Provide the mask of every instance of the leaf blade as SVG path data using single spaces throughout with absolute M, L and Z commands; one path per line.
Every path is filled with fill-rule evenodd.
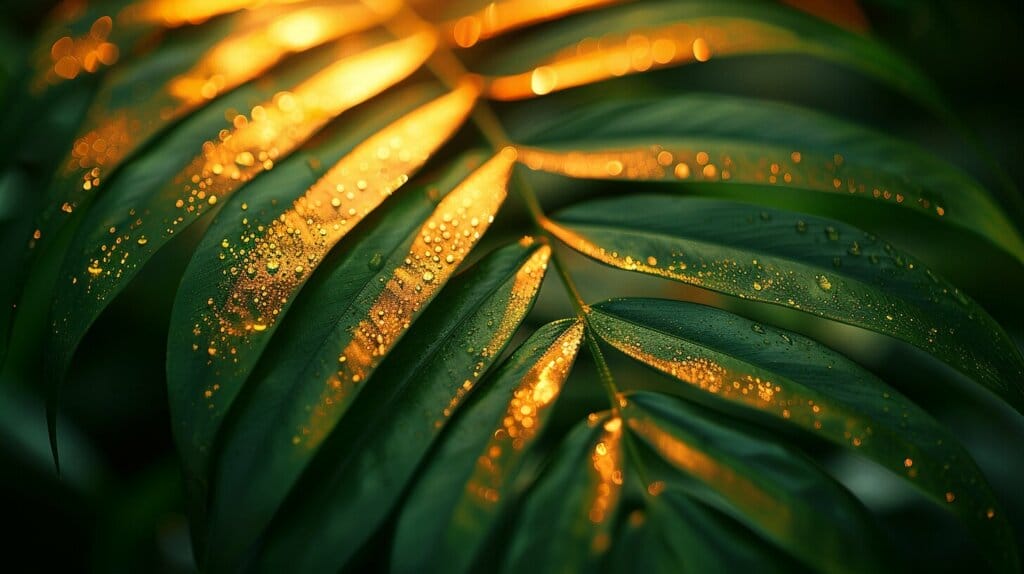
M 651 195 L 586 202 L 562 211 L 555 221 L 545 222 L 546 229 L 575 250 L 613 267 L 659 276 L 739 297 L 774 304 L 858 326 L 906 341 L 971 377 L 1021 411 L 1024 406 L 1024 361 L 1001 327 L 970 298 L 918 262 L 871 235 L 831 220 L 713 199 L 668 197 Z M 616 214 L 630 212 L 632 218 L 624 221 Z
M 628 356 L 689 385 L 697 391 L 762 414 L 825 439 L 861 456 L 871 459 L 918 488 L 961 520 L 993 563 L 1010 571 L 1015 563 L 1013 535 L 983 474 L 953 435 L 913 402 L 847 359 L 801 335 L 762 325 L 710 307 L 664 300 L 635 299 L 611 301 L 592 306 L 591 324 L 604 341 Z

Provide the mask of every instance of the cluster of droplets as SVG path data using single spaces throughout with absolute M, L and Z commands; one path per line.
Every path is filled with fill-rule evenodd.
M 900 204 L 915 205 L 927 212 L 941 217 L 948 213 L 943 204 L 925 195 L 923 191 L 904 179 L 865 167 L 848 165 L 842 154 L 827 155 L 795 151 L 773 157 L 761 147 L 737 144 L 727 149 L 653 145 L 647 147 L 596 151 L 561 151 L 525 148 L 520 150 L 521 161 L 531 169 L 562 174 L 570 177 L 591 179 L 658 180 L 718 181 L 749 184 L 789 186 L 825 192 L 845 192 Z
M 588 516 L 593 523 L 599 524 L 605 521 L 609 513 L 614 507 L 618 492 L 623 482 L 620 442 L 621 438 L 622 418 L 614 417 L 603 424 L 603 432 L 593 449 L 591 456 L 591 462 L 596 481 L 595 488 L 591 500 Z
M 63 36 L 51 45 L 46 61 L 33 86 L 36 91 L 43 90 L 45 86 L 76 78 L 83 73 L 89 74 L 98 72 L 102 68 L 114 65 L 119 57 L 119 47 L 108 39 L 115 24 L 110 16 L 101 16 L 93 22 L 88 33 L 79 37 Z
M 563 385 L 568 376 L 582 340 L 584 325 L 579 320 L 561 334 L 530 369 L 515 388 L 507 410 L 484 451 L 478 458 L 475 470 L 467 485 L 467 490 L 476 500 L 488 504 L 498 502 L 505 474 L 504 470 L 535 436 L 551 406 L 561 391 Z
M 335 165 L 287 210 L 267 225 L 243 235 L 239 244 L 235 245 L 225 239 L 223 246 L 235 262 L 229 269 L 233 283 L 223 307 L 211 310 L 216 316 L 216 331 L 226 338 L 263 331 L 272 324 L 292 295 L 331 249 L 359 222 L 409 179 L 461 124 L 471 108 L 475 97 L 474 89 L 466 85 L 406 115 L 362 143 Z
M 310 419 L 296 430 L 292 443 L 314 447 L 320 443 L 346 406 L 350 390 L 366 379 L 409 326 L 414 317 L 452 275 L 492 222 L 506 195 L 507 182 L 514 158 L 502 152 L 475 171 L 441 201 L 431 216 L 421 228 L 404 260 L 384 282 L 383 288 L 365 316 L 350 333 L 351 338 L 338 356 L 337 370 L 326 381 L 318 402 L 310 407 Z
M 506 300 L 497 319 L 488 321 L 487 325 L 490 335 L 488 341 L 479 348 L 471 348 L 466 351 L 480 356 L 470 377 L 466 379 L 457 389 L 442 412 L 443 419 L 435 420 L 435 427 L 441 427 L 472 389 L 486 366 L 492 362 L 501 348 L 511 337 L 528 311 L 530 305 L 535 297 L 546 272 L 551 250 L 549 246 L 541 245 L 517 271 Z M 520 246 L 527 247 L 535 241 L 530 237 L 524 237 L 520 242 Z
M 303 82 L 289 92 L 278 92 L 270 102 L 253 107 L 249 115 L 238 114 L 233 120 L 232 129 L 223 129 L 216 140 L 204 142 L 202 153 L 174 180 L 182 186 L 182 191 L 173 204 L 180 212 L 165 231 L 169 234 L 189 216 L 196 216 L 261 172 L 272 169 L 277 160 L 292 151 L 337 115 L 379 92 L 414 70 L 429 53 L 433 40 L 430 36 L 420 35 L 391 43 L 336 62 Z
M 528 72 L 492 78 L 489 84 L 489 95 L 495 99 L 512 100 L 547 94 L 551 92 L 659 68 L 693 62 L 707 62 L 715 54 L 777 49 L 781 46 L 794 45 L 798 40 L 790 33 L 780 29 L 745 20 L 719 20 L 711 21 L 673 24 L 646 30 L 636 30 L 627 35 L 613 34 L 598 38 L 587 38 L 560 52 L 543 64 Z

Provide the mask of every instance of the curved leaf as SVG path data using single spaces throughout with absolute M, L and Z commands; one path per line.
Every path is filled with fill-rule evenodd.
M 168 384 L 179 443 L 187 470 L 201 480 L 208 450 L 222 419 L 293 300 L 328 252 L 394 191 L 403 185 L 462 124 L 475 99 L 475 88 L 467 84 L 394 119 L 402 111 L 426 98 L 422 90 L 387 98 L 376 113 L 363 113 L 361 125 L 346 126 L 346 138 L 330 138 L 325 150 L 316 150 L 318 163 L 336 164 L 313 183 L 313 173 L 305 164 L 293 163 L 286 175 L 268 174 L 236 195 L 206 235 L 184 277 L 176 302 L 168 350 Z M 292 189 L 309 189 L 302 195 L 282 195 L 283 181 Z
M 620 415 L 630 438 L 638 443 L 637 451 L 654 453 L 665 465 L 644 463 L 648 493 L 677 489 L 731 516 L 804 563 L 810 569 L 833 572 L 867 572 L 883 570 L 879 550 L 884 546 L 866 509 L 844 488 L 826 475 L 807 457 L 796 451 L 734 428 L 679 400 L 654 393 L 638 392 L 627 395 Z
M 168 139 L 163 150 L 146 156 L 122 172 L 121 185 L 107 191 L 87 214 L 63 264 L 62 278 L 53 307 L 47 378 L 53 382 L 62 378 L 73 352 L 93 321 L 154 253 L 174 236 L 254 177 L 270 169 L 340 113 L 386 89 L 414 71 L 426 59 L 435 41 L 432 35 L 423 33 L 337 61 L 308 77 L 309 69 L 289 71 L 305 79 L 291 92 L 280 92 L 270 101 L 253 107 L 250 116 L 235 116 L 233 131 L 223 130 L 219 136 L 202 144 L 201 153 L 193 158 L 182 171 L 174 158 L 187 157 L 182 150 L 195 150 L 197 140 L 191 130 L 181 130 Z M 190 123 L 197 128 L 208 126 L 221 111 L 208 108 Z
M 981 471 L 955 438 L 913 402 L 841 355 L 800 335 L 759 324 L 718 309 L 669 300 L 625 299 L 596 304 L 587 320 L 604 341 L 632 358 L 722 400 L 790 424 L 871 459 L 915 485 L 963 521 L 992 562 L 1010 572 L 1017 568 L 1012 532 Z
M 455 279 L 442 291 L 444 299 L 433 303 L 386 359 L 348 415 L 344 417 L 297 487 L 272 524 L 256 561 L 260 570 L 274 572 L 283 570 L 320 571 L 336 570 L 348 560 L 390 512 L 432 442 L 443 429 L 454 412 L 501 353 L 530 308 L 544 274 L 551 247 L 527 240 L 497 251 Z
M 670 66 L 706 61 L 713 58 L 753 54 L 800 54 L 831 60 L 854 68 L 900 91 L 931 109 L 945 115 L 946 108 L 933 84 L 913 66 L 872 38 L 846 30 L 793 9 L 773 3 L 761 2 L 721 1 L 712 3 L 671 0 L 632 4 L 588 15 L 538 33 L 488 62 L 489 73 L 509 74 L 490 78 L 488 94 L 495 99 L 521 99 L 634 73 Z M 530 70 L 512 73 L 523 69 L 525 62 Z
M 657 100 L 609 102 L 586 108 L 536 132 L 541 149 L 520 149 L 520 160 L 529 167 L 578 178 L 684 182 L 688 184 L 757 186 L 757 194 L 775 188 L 839 194 L 906 208 L 979 234 L 1024 262 L 1024 239 L 985 189 L 969 175 L 913 146 L 864 128 L 797 107 L 719 95 L 688 95 Z
M 86 204 L 122 162 L 164 129 L 232 89 L 263 74 L 290 53 L 304 51 L 334 39 L 373 26 L 384 16 L 359 3 L 345 3 L 335 6 L 312 6 L 296 9 L 269 7 L 203 26 L 161 46 L 159 57 L 137 60 L 111 74 L 94 99 L 73 146 L 60 168 L 48 194 L 48 202 L 37 223 L 38 235 L 48 238 L 63 224 L 63 217 Z M 350 54 L 367 45 L 370 40 L 358 38 L 328 49 L 335 54 Z
M 801 565 L 721 511 L 711 507 L 691 493 L 662 481 L 649 483 L 641 477 L 646 461 L 638 460 L 623 437 L 621 419 L 606 414 L 591 417 L 572 431 L 523 503 L 523 509 L 510 536 L 511 542 L 505 570 L 512 572 L 532 571 L 547 572 L 594 571 L 641 572 L 734 572 L 752 570 L 772 572 L 804 571 Z
M 909 342 L 968 375 L 1024 413 L 1024 359 L 1000 326 L 970 298 L 918 262 L 871 235 L 831 220 L 714 199 L 640 195 L 581 203 L 567 209 L 545 224 L 549 231 L 578 251 L 610 266 L 663 277 L 744 298 L 780 305 L 878 332 Z
M 331 313 L 317 315 L 317 324 L 306 324 L 299 337 L 290 338 L 270 357 L 265 358 L 266 369 L 250 382 L 251 391 L 238 405 L 235 420 L 225 428 L 211 494 L 210 548 L 217 548 L 206 565 L 214 571 L 236 566 L 271 516 L 384 358 L 449 278 L 489 226 L 505 198 L 507 181 L 514 160 L 507 154 L 499 154 L 464 178 L 428 215 L 417 210 L 414 217 L 389 217 L 385 228 L 393 235 L 393 246 L 384 251 L 379 245 L 353 264 L 364 268 L 358 275 L 350 276 L 347 265 L 333 270 L 339 288 L 345 285 L 345 297 L 326 307 Z M 450 189 L 459 173 L 441 183 L 442 189 Z
M 498 2 L 488 2 L 484 7 L 471 10 L 441 25 L 445 39 L 462 48 L 469 48 L 482 41 L 531 25 L 555 19 L 574 13 L 594 9 L 624 1 L 622 0 L 503 0 Z M 451 7 L 446 5 L 445 9 L 450 11 Z M 458 7 L 459 2 L 452 2 Z
M 482 547 L 509 506 L 517 489 L 516 478 L 522 467 L 524 455 L 542 428 L 573 364 L 583 336 L 583 325 L 581 321 L 563 320 L 543 326 L 532 334 L 470 400 L 446 432 L 436 452 L 432 454 L 402 509 L 391 553 L 391 568 L 397 572 L 465 572 L 471 569 Z

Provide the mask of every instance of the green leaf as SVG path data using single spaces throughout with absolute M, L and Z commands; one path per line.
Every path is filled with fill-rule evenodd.
M 300 52 L 341 36 L 374 25 L 382 16 L 362 5 L 342 4 L 301 9 L 270 7 L 213 21 L 208 25 L 184 30 L 160 46 L 158 55 L 128 62 L 108 76 L 93 101 L 70 152 L 61 165 L 49 191 L 46 209 L 40 215 L 37 226 L 42 237 L 48 237 L 60 228 L 68 211 L 85 207 L 121 164 L 165 129 L 233 89 L 265 73 L 291 52 Z M 361 37 L 317 51 L 323 65 L 341 56 L 354 54 L 372 44 L 372 37 Z M 297 28 L 319 18 L 329 23 L 308 28 L 311 33 L 300 40 L 291 36 Z M 240 54 L 245 54 L 244 66 L 240 62 Z
M 224 428 L 211 491 L 210 548 L 215 549 L 206 565 L 214 571 L 237 567 L 251 545 L 379 365 L 480 239 L 504 200 L 512 159 L 501 153 L 462 179 L 468 166 L 459 163 L 434 191 L 452 189 L 435 207 L 422 195 L 397 194 L 400 210 L 387 212 L 384 224 L 364 242 L 347 250 L 341 263 L 324 279 L 333 287 L 316 299 L 319 311 L 289 335 L 279 334 L 279 345 L 263 358 L 263 369 L 249 380 L 250 392 L 240 398 L 231 422 Z
M 910 343 L 968 375 L 1024 413 L 1024 360 L 1002 328 L 969 297 L 914 259 L 873 236 L 848 225 L 821 218 L 713 199 L 641 195 L 580 203 L 563 211 L 546 227 L 570 247 L 609 266 L 663 277 L 743 298 L 775 304 L 882 333 Z
M 647 451 L 630 450 L 621 432 L 621 421 L 606 413 L 579 424 L 565 440 L 523 502 L 523 510 L 509 536 L 511 540 L 505 570 L 511 572 L 629 571 L 644 572 L 734 572 L 748 570 L 783 572 L 803 571 L 798 563 L 724 513 L 712 507 L 691 492 L 663 481 L 649 484 L 641 476 L 647 464 L 665 465 L 663 461 L 637 459 L 639 451 L 653 459 Z
M 546 267 L 551 248 L 528 241 L 496 251 L 455 279 L 442 292 L 443 298 L 432 305 L 386 359 L 293 491 L 298 495 L 282 507 L 262 541 L 263 549 L 256 560 L 260 570 L 273 572 L 291 568 L 306 571 L 333 571 L 344 565 L 383 521 L 397 501 L 428 449 L 468 394 L 496 360 L 531 307 Z M 312 314 L 322 312 L 318 306 L 306 305 Z
M 650 495 L 676 490 L 732 517 L 815 571 L 844 572 L 882 571 L 880 551 L 884 546 L 869 514 L 857 500 L 802 453 L 757 436 L 674 398 L 653 393 L 639 392 L 626 395 L 621 414 L 627 438 L 639 454 L 648 491 Z M 660 460 L 651 461 L 652 453 Z
M 391 566 L 394 572 L 465 572 L 471 570 L 483 546 L 513 502 L 520 487 L 516 480 L 523 466 L 525 455 L 543 427 L 560 392 L 578 351 L 583 333 L 583 323 L 572 320 L 563 320 L 548 324 L 535 331 L 495 373 L 483 382 L 446 431 L 438 447 L 428 460 L 401 510 L 391 552 Z
M 1017 559 L 1012 531 L 983 475 L 955 437 L 913 402 L 840 354 L 800 335 L 757 323 L 714 308 L 669 300 L 623 299 L 594 305 L 588 322 L 605 342 L 632 358 L 687 384 L 684 396 L 713 396 L 712 405 L 721 405 L 720 401 L 790 424 L 872 460 L 908 481 L 955 515 L 966 525 L 992 562 L 1006 571 L 1015 571 Z
M 414 71 L 428 55 L 434 41 L 430 35 L 416 35 L 333 62 L 321 55 L 289 68 L 282 78 L 270 83 L 277 96 L 252 108 L 251 117 L 236 117 L 234 130 L 215 133 L 224 124 L 223 109 L 248 109 L 254 96 L 264 96 L 265 90 L 240 88 L 215 106 L 204 109 L 162 141 L 160 147 L 122 169 L 119 179 L 90 208 L 65 258 L 53 308 L 46 377 L 55 386 L 64 375 L 74 351 L 90 325 L 158 249 L 245 184 L 287 156 L 341 112 L 381 92 Z M 339 83 L 351 82 L 354 78 L 362 79 L 357 89 L 333 92 Z M 304 79 L 289 94 L 277 91 L 292 84 L 296 78 Z
M 566 88 L 660 67 L 698 62 L 721 57 L 756 54 L 799 54 L 830 60 L 853 68 L 886 84 L 943 115 L 948 112 L 933 84 L 912 65 L 871 37 L 849 31 L 788 7 L 764 2 L 721 1 L 712 3 L 667 0 L 631 4 L 577 17 L 524 37 L 523 41 L 488 60 L 487 73 L 511 75 L 491 79 L 490 95 L 499 99 L 515 99 L 540 95 Z M 639 50 L 629 37 L 646 37 L 648 48 Z
M 460 89 L 427 102 L 427 98 L 438 95 L 435 88 L 418 88 L 383 97 L 342 130 L 306 151 L 310 159 L 288 162 L 234 195 L 201 241 L 179 288 L 168 346 L 168 385 L 176 432 L 188 475 L 201 482 L 205 480 L 206 459 L 220 423 L 292 302 L 328 252 L 367 215 L 407 181 L 461 124 L 473 103 L 472 93 Z M 391 141 L 409 142 L 400 156 Z M 335 166 L 321 174 L 324 165 Z M 388 152 L 382 160 L 380 150 Z
M 852 197 L 901 207 L 976 233 L 1024 262 L 1024 240 L 987 190 L 967 174 L 911 144 L 814 112 L 791 106 L 719 95 L 689 95 L 645 101 L 601 102 L 538 130 L 534 144 L 542 149 L 520 149 L 520 160 L 530 167 L 574 177 L 601 179 L 678 182 L 714 190 L 716 186 L 756 186 L 750 193 L 752 201 L 773 189 L 793 189 Z

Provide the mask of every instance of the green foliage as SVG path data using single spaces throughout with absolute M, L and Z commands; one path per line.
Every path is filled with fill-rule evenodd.
M 309 1 L 235 12 L 214 2 L 183 22 L 142 18 L 118 1 L 110 34 L 97 32 L 106 8 L 62 12 L 43 33 L 21 79 L 0 67 L 0 88 L 14 109 L 40 112 L 53 137 L 27 143 L 4 165 L 0 218 L 22 236 L 32 220 L 28 251 L 3 293 L 17 312 L 0 316 L 5 346 L 0 431 L 16 458 L 38 468 L 44 434 L 25 430 L 30 405 L 12 385 L 45 387 L 51 448 L 65 457 L 70 488 L 87 494 L 106 472 L 78 430 L 58 424 L 62 395 L 102 319 L 149 276 L 160 278 L 141 298 L 166 310 L 166 395 L 197 567 L 210 571 L 707 571 L 748 570 L 870 572 L 895 568 L 892 527 L 831 462 L 852 457 L 917 490 L 968 534 L 993 571 L 1020 569 L 1012 518 L 979 465 L 928 399 L 965 397 L 1017 422 L 1024 409 L 1024 361 L 1009 325 L 938 271 L 935 254 L 915 256 L 861 216 L 869 206 L 940 237 L 958 232 L 1014 266 L 1006 276 L 1020 279 L 1024 248 L 1014 200 L 999 199 L 964 170 L 910 142 L 800 106 L 718 93 L 680 95 L 676 80 L 688 64 L 786 57 L 839 64 L 841 76 L 866 76 L 960 131 L 957 115 L 923 72 L 874 37 L 778 2 L 595 1 L 574 11 L 537 1 L 535 18 L 511 24 L 473 0 L 428 9 L 423 3 Z M 933 370 L 952 367 L 921 396 L 818 333 L 848 325 Z M 113 516 L 152 515 L 178 503 L 175 471 L 162 461 L 115 506 Z M 61 69 L 59 36 L 117 44 L 121 60 L 85 55 L 72 75 Z M 317 15 L 319 28 L 277 26 L 307 8 L 351 8 L 350 19 Z M 251 36 L 226 69 L 217 68 L 217 49 Z M 45 173 L 38 204 L 23 206 L 30 174 Z M 210 75 L 185 97 L 176 86 L 193 73 Z M 663 298 L 644 297 L 637 273 L 653 278 Z M 595 284 L 622 297 L 601 302 L 583 297 Z M 24 119 L 0 132 L 11 150 Z M 123 353 L 100 347 L 105 360 L 127 363 Z M 820 209 L 822 200 L 844 202 L 845 210 Z

